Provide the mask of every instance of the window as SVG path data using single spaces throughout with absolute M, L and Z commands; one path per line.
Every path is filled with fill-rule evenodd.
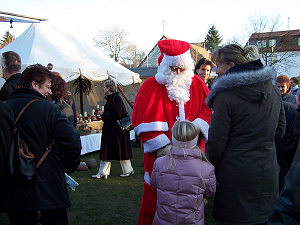
M 269 47 L 276 47 L 276 40 L 275 39 L 271 39 L 270 41 L 269 39 Z
M 257 41 L 256 46 L 259 48 L 261 48 L 261 41 Z
M 298 45 L 300 45 L 300 38 L 298 38 Z
M 276 54 L 272 54 L 268 59 L 269 63 L 269 65 L 272 65 L 278 61 L 277 59 L 277 55 Z
M 266 46 L 266 40 L 259 40 L 256 42 L 256 46 L 259 48 L 265 48 Z

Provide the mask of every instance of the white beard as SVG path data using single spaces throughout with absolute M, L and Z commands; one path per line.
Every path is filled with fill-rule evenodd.
M 170 67 L 162 63 L 161 63 L 158 69 L 158 73 L 162 73 L 165 77 L 166 83 L 165 85 L 167 89 L 169 99 L 172 100 L 170 101 L 175 100 L 178 104 L 182 104 L 183 105 L 190 100 L 190 84 L 191 86 L 193 76 L 194 76 L 192 68 L 187 68 L 182 72 L 178 75 L 177 73 L 171 71 Z

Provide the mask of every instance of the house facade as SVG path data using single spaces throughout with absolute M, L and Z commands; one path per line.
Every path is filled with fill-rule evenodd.
M 277 75 L 287 75 L 290 77 L 296 77 L 300 76 L 300 29 L 296 30 L 291 30 L 271 32 L 255 33 L 251 35 L 247 44 L 258 46 L 262 62 L 266 65 L 270 65 L 274 66 L 277 72 Z

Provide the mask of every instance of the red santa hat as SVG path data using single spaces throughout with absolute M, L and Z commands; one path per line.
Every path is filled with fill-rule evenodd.
M 159 66 L 162 61 L 165 65 L 177 67 L 184 68 L 192 62 L 190 51 L 190 44 L 184 41 L 176 40 L 172 39 L 168 39 L 166 40 L 161 40 L 158 42 L 158 46 L 161 52 L 161 54 L 159 58 L 158 59 L 158 64 Z

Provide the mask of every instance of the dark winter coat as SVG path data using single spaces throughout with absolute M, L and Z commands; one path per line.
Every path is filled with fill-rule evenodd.
M 277 160 L 280 167 L 279 178 L 279 187 L 281 190 L 284 180 L 284 179 L 289 169 L 294 157 L 297 148 L 299 137 L 299 135 L 296 135 L 294 131 L 295 122 L 297 113 L 297 110 L 296 105 L 286 102 L 283 101 L 284 111 L 285 109 L 286 127 L 285 133 L 283 137 L 283 138 L 274 140 L 276 144 Z
M 74 114 L 72 107 L 62 98 L 55 101 L 55 102 L 66 116 L 67 117 L 69 122 L 71 122 L 74 127 L 76 128 L 74 120 L 75 117 Z
M 76 129 L 77 125 L 77 114 L 76 107 L 74 99 L 70 93 L 68 93 L 70 94 L 63 99 L 72 107 L 74 118 L 73 123 L 73 125 Z
M 81 143 L 79 133 L 72 125 L 57 105 L 49 101 L 36 91 L 25 89 L 17 89 L 12 95 L 6 103 L 13 109 L 15 118 L 24 106 L 33 99 L 38 99 L 38 101 L 32 103 L 22 115 L 17 124 L 17 126 L 24 135 L 24 139 L 35 156 L 36 162 L 40 159 L 53 139 L 56 143 L 46 158 L 37 170 L 36 176 L 32 182 L 10 183 L 8 190 L 8 210 L 37 210 L 56 209 L 69 207 L 70 203 L 65 179 L 64 172 L 72 172 L 76 169 L 80 162 Z
M 300 178 L 299 180 L 300 174 L 300 141 L 299 139 L 297 150 L 295 154 L 294 159 L 285 179 L 283 188 L 280 194 L 279 200 L 278 200 L 274 211 L 267 225 L 280 225 L 300 224 Z M 293 130 L 294 134 L 300 136 L 300 112 L 298 111 L 294 129 Z
M 2 101 L 6 101 L 10 96 L 17 88 L 21 74 L 19 73 L 13 75 L 5 82 L 0 91 L 0 100 Z
M 282 100 L 286 102 L 291 103 L 296 105 L 296 96 L 291 93 L 289 93 L 285 94 L 283 97 L 282 95 Z
M 117 120 L 118 120 L 127 115 L 127 113 L 123 102 L 117 91 L 105 97 L 107 101 L 104 107 L 104 112 L 102 116 L 103 124 L 101 141 L 100 156 L 100 160 L 125 160 L 132 159 L 132 151 L 129 131 L 123 134 L 118 133 Z
M 278 195 L 278 176 L 275 143 L 274 139 L 276 135 L 282 138 L 285 128 L 285 120 L 281 97 L 278 88 L 271 83 L 275 77 L 276 73 L 274 69 L 269 67 L 262 68 L 260 60 L 242 65 L 236 66 L 232 68 L 215 82 L 210 93 L 207 98 L 208 106 L 213 108 L 206 152 L 211 163 L 215 166 L 215 170 L 218 184 L 214 202 L 213 217 L 224 224 L 252 224 L 263 223 L 267 221 L 275 205 Z
M 3 190 L 4 186 L 3 185 L 5 179 L 5 175 L 4 168 L 6 156 L 7 156 L 10 149 L 11 142 L 14 125 L 14 115 L 12 109 L 6 104 L 0 101 L 0 210 L 3 206 L 3 197 L 6 193 Z

